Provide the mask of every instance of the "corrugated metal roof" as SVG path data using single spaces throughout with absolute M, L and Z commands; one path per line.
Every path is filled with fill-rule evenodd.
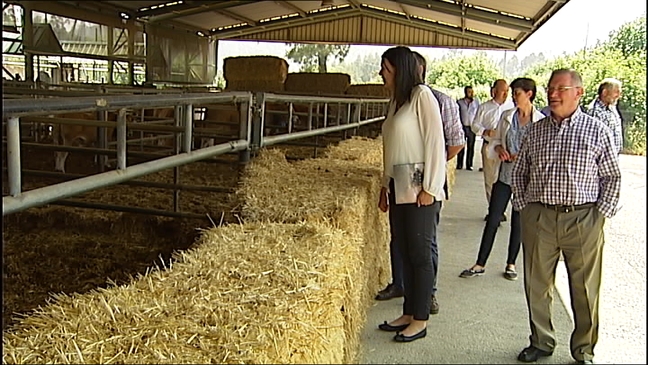
M 534 32 L 569 0 L 336 0 L 326 2 L 334 5 L 323 5 L 324 1 L 261 1 L 241 0 L 219 1 L 160 0 L 156 1 L 98 1 L 88 2 L 114 13 L 125 12 L 143 22 L 172 26 L 178 29 L 188 29 L 220 39 L 236 40 L 241 39 L 273 40 L 284 42 L 331 42 L 373 44 L 392 44 L 447 47 L 505 49 L 516 49 Z M 61 1 L 70 5 L 81 4 L 67 1 Z M 335 24 L 340 29 L 335 29 L 331 24 Z

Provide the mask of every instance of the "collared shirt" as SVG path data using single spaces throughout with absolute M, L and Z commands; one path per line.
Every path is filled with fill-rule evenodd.
M 489 130 L 495 129 L 503 111 L 513 108 L 513 104 L 509 102 L 505 102 L 501 105 L 492 99 L 478 106 L 478 109 L 471 125 L 472 131 L 477 135 L 481 135 L 486 141 L 490 142 L 491 137 L 483 136 L 483 132 L 488 129 Z
M 623 145 L 621 118 L 618 113 L 616 107 L 606 106 L 598 97 L 589 105 L 587 113 L 588 114 L 600 120 L 611 129 L 613 136 L 615 145 L 619 153 L 621 152 Z
M 610 129 L 598 120 L 577 109 L 571 117 L 559 123 L 552 117 L 546 118 L 532 124 L 523 138 L 521 148 L 513 167 L 511 185 L 513 196 L 513 207 L 520 212 L 528 203 L 536 202 L 555 205 L 578 205 L 595 202 L 599 211 L 609 219 L 617 213 L 620 194 L 621 176 L 618 158 Z
M 451 97 L 435 89 L 430 88 L 432 92 L 439 104 L 444 133 L 444 137 L 446 146 L 461 146 L 465 144 L 465 135 L 460 120 L 459 107 Z
M 445 147 L 439 103 L 429 88 L 419 84 L 413 89 L 411 99 L 403 105 L 396 111 L 395 102 L 391 102 L 387 116 L 382 126 L 383 144 L 383 176 L 382 187 L 389 188 L 390 181 L 394 176 L 394 165 L 424 163 L 422 188 L 438 200 L 444 200 L 445 196 L 443 188 L 446 176 L 446 168 Z
M 470 127 L 475 117 L 478 108 L 480 104 L 479 100 L 475 97 L 472 102 L 469 103 L 466 98 L 462 98 L 457 101 L 458 107 L 459 105 L 460 118 L 462 125 L 465 126 Z
M 550 116 L 551 112 L 551 110 L 550 106 L 546 106 L 539 111 L 546 116 Z
M 513 115 L 511 124 L 506 134 L 506 148 L 510 154 L 518 155 L 522 139 L 532 122 L 531 121 L 523 126 L 520 126 L 519 121 L 518 112 L 516 111 Z M 511 184 L 511 176 L 513 167 L 513 163 L 509 162 L 505 162 L 500 165 L 499 181 L 509 185 Z

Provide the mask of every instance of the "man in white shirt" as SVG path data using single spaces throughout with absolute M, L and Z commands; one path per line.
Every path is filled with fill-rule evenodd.
M 473 132 L 477 135 L 481 135 L 483 139 L 481 150 L 484 180 L 487 202 L 490 203 L 491 192 L 493 184 L 496 182 L 498 175 L 500 162 L 499 158 L 488 158 L 487 146 L 494 134 L 495 129 L 503 111 L 515 107 L 512 103 L 507 101 L 509 87 L 506 81 L 502 79 L 498 79 L 494 83 L 491 89 L 492 99 L 480 105 L 477 110 L 476 114 L 471 126 Z M 504 215 L 501 220 L 507 220 Z

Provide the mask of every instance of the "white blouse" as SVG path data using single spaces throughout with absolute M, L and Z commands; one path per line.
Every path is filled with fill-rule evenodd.
M 382 126 L 384 171 L 382 186 L 388 189 L 390 180 L 393 176 L 393 165 L 415 163 L 425 162 L 422 189 L 438 200 L 445 200 L 445 194 L 443 188 L 445 181 L 445 144 L 439 104 L 428 87 L 419 84 L 413 89 L 411 101 L 406 103 L 395 113 L 395 100 L 391 102 L 388 114 Z

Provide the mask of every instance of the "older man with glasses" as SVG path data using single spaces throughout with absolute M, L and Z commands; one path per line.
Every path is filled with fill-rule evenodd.
M 583 94 L 582 79 L 575 70 L 559 69 L 552 72 L 547 90 L 551 115 L 531 125 L 523 139 L 511 176 L 514 209 L 521 212 L 524 271 L 524 285 L 531 328 L 530 345 L 518 355 L 518 361 L 534 362 L 541 357 L 552 356 L 556 342 L 552 314 L 555 273 L 561 251 L 566 264 L 574 324 L 570 345 L 572 357 L 579 363 L 593 363 L 594 348 L 598 340 L 599 320 L 598 314 L 605 218 L 612 218 L 619 209 L 621 177 L 617 153 L 610 128 L 600 121 L 582 112 L 578 105 Z

